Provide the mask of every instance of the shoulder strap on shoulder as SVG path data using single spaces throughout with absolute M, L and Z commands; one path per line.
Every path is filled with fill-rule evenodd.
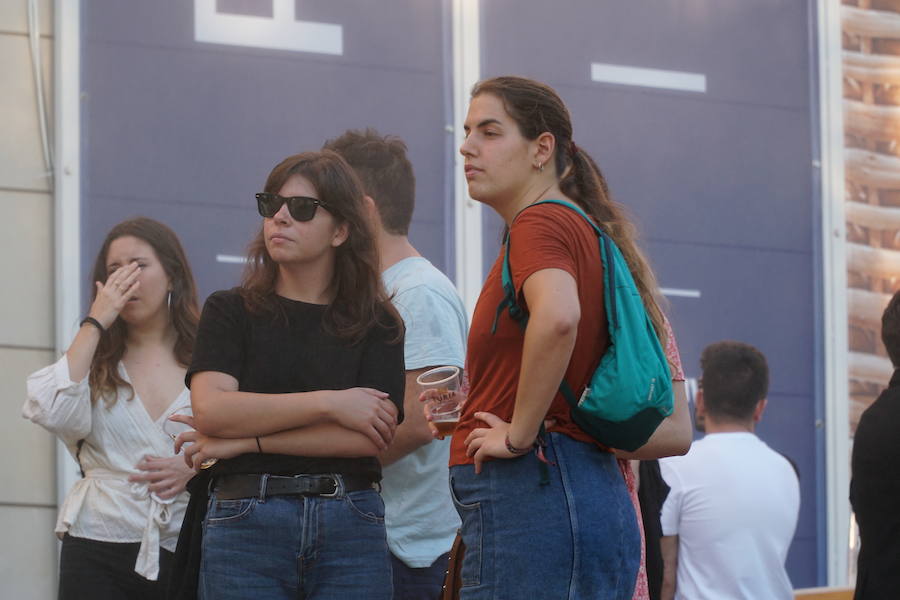
M 500 317 L 504 310 L 508 307 L 510 316 L 514 321 L 518 322 L 523 330 L 527 324 L 528 314 L 516 303 L 516 293 L 515 286 L 512 279 L 509 255 L 510 255 L 510 234 L 508 230 L 504 236 L 503 244 L 504 248 L 504 255 L 501 272 L 501 280 L 504 296 L 497 308 L 491 331 L 493 335 L 496 331 L 497 325 Z
M 571 202 L 555 199 L 546 199 L 530 205 L 545 204 L 557 204 L 568 208 L 580 215 L 594 230 L 600 241 L 600 250 L 604 271 L 605 285 L 611 290 L 616 281 L 615 261 L 613 252 L 614 244 L 609 235 L 595 223 L 581 207 Z M 615 300 L 615 294 L 609 294 L 609 304 L 607 308 L 611 322 L 614 328 L 618 326 L 618 315 Z

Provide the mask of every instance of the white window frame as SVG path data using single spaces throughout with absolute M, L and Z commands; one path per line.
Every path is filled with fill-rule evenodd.
M 455 279 L 456 285 L 471 318 L 483 281 L 483 262 L 482 205 L 468 196 L 463 157 L 455 151 L 463 136 L 465 115 L 468 109 L 470 91 L 480 78 L 481 55 L 480 50 L 480 11 L 479 0 L 452 0 L 452 22 L 454 145 L 455 264 L 456 268 Z
M 824 364 L 826 465 L 825 474 L 826 496 L 827 582 L 831 587 L 848 585 L 848 559 L 850 508 L 848 500 L 850 473 L 848 350 L 846 231 L 844 211 L 844 168 L 843 149 L 844 141 L 841 31 L 841 5 L 833 0 L 817 0 L 819 87 L 820 160 L 812 166 L 818 168 L 821 179 L 822 225 L 822 269 L 824 320 Z
M 80 318 L 81 277 L 80 270 L 80 212 L 81 166 L 80 157 L 81 33 L 80 28 L 81 0 L 54 0 L 54 125 L 55 134 L 54 151 L 56 162 L 54 178 L 55 300 L 55 347 L 58 354 L 66 349 L 76 333 Z M 60 506 L 71 487 L 81 477 L 77 466 L 62 442 L 57 442 L 57 497 Z

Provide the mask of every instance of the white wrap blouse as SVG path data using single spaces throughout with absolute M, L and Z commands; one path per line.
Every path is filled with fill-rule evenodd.
M 164 500 L 149 492 L 147 483 L 129 483 L 128 476 L 141 472 L 135 467 L 145 455 L 164 457 L 173 455 L 173 440 L 161 429 L 166 418 L 180 408 L 191 406 L 189 392 L 185 388 L 157 421 L 152 420 L 136 393 L 130 400 L 128 388 L 118 388 L 116 402 L 110 406 L 101 398 L 92 406 L 87 376 L 77 383 L 70 380 L 66 355 L 58 361 L 30 375 L 27 380 L 27 399 L 23 407 L 23 416 L 57 435 L 66 445 L 72 456 L 76 456 L 78 440 L 84 440 L 79 457 L 85 475 L 69 491 L 59 512 L 55 531 L 60 538 L 67 532 L 72 536 L 107 542 L 141 544 L 134 571 L 148 579 L 157 580 L 160 546 L 174 552 L 188 497 L 186 491 L 171 499 Z M 125 380 L 130 381 L 121 362 L 118 369 Z

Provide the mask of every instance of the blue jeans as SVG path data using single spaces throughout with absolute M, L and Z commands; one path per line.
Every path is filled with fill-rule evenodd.
M 612 454 L 603 452 L 593 445 L 576 441 L 562 434 L 550 433 L 545 458 L 557 464 L 549 466 L 550 484 L 541 486 L 538 457 L 533 453 L 509 460 L 495 460 L 485 463 L 479 476 L 471 465 L 451 466 L 450 475 L 453 499 L 462 521 L 462 535 L 466 548 L 463 562 L 461 600 L 520 598 L 558 600 L 631 600 L 640 560 L 640 538 L 634 510 L 622 475 Z
M 384 506 L 379 494 L 373 489 L 346 493 L 335 498 L 308 497 L 288 495 L 232 500 L 217 500 L 213 492 L 204 526 L 199 587 L 199 598 L 206 600 L 282 599 L 347 600 L 390 600 L 392 585 L 391 567 L 384 526 Z

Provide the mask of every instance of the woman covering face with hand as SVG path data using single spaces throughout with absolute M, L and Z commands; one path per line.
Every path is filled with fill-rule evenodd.
M 209 458 L 220 459 L 192 491 L 190 515 L 177 551 L 195 559 L 201 598 L 391 598 L 391 574 L 384 527 L 384 506 L 375 487 L 382 474 L 376 456 L 391 441 L 404 395 L 403 324 L 382 288 L 374 242 L 365 217 L 362 191 L 350 167 L 335 153 L 326 151 L 289 156 L 273 169 L 256 201 L 264 223 L 250 250 L 247 270 L 241 287 L 212 294 L 203 309 L 194 359 L 186 377 L 192 393 L 194 431 L 180 435 L 178 443 L 186 443 L 186 457 L 196 467 Z M 190 567 L 178 584 L 178 597 L 190 597 L 197 589 Z
M 31 375 L 27 382 L 28 397 L 23 409 L 24 416 L 59 436 L 79 463 L 84 476 L 71 488 L 60 510 L 56 531 L 62 538 L 59 598 L 162 598 L 169 566 L 187 500 L 184 488 L 193 473 L 173 451 L 173 441 L 162 428 L 170 413 L 189 406 L 189 394 L 183 382 L 195 339 L 198 315 L 195 285 L 185 254 L 175 234 L 166 226 L 145 217 L 122 222 L 109 232 L 97 257 L 92 276 L 94 295 L 88 315 L 66 353 L 58 362 Z

